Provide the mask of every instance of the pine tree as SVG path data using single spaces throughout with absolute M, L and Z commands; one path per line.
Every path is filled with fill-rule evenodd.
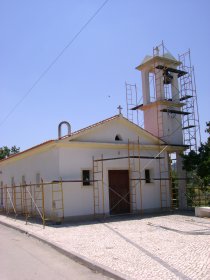
M 0 160 L 7 158 L 12 155 L 19 153 L 20 150 L 21 149 L 15 146 L 12 146 L 11 149 L 6 146 L 4 146 L 0 148 Z

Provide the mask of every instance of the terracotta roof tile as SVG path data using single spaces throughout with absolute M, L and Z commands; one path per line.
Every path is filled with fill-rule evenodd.
M 91 129 L 107 123 L 111 121 L 120 117 L 120 115 L 115 115 L 111 117 L 96 123 L 79 130 L 72 133 L 71 136 L 65 136 L 59 139 L 60 140 L 73 136 L 77 135 Z M 28 149 L 11 156 L 2 160 L 0 160 L 0 163 L 4 161 L 15 157 L 25 153 L 32 150 L 36 149 L 40 147 L 56 141 L 57 139 L 53 140 L 49 140 L 47 141 L 32 147 Z M 157 137 L 148 131 L 138 126 L 141 129 L 145 131 L 154 137 L 157 138 Z M 127 120 L 127 118 L 123 117 L 123 118 Z M 137 126 L 134 122 L 133 124 Z
M 120 115 L 116 115 L 114 116 L 113 116 L 104 120 L 91 125 L 84 128 L 76 131 L 72 133 L 70 137 L 75 135 L 79 134 L 88 130 L 104 124 L 109 122 L 113 120 L 118 118 L 119 116 Z M 68 135 L 67 136 L 63 136 L 62 138 L 59 139 L 64 139 L 69 137 Z
M 120 115 L 117 115 L 113 116 L 104 120 L 91 125 L 79 130 L 72 133 L 72 135 L 75 135 L 90 129 L 104 124 L 108 122 L 118 118 L 119 116 Z
M 49 140 L 47 141 L 32 147 L 16 154 L 10 156 L 4 159 L 0 160 L 0 163 L 4 161 L 15 157 L 25 153 L 29 151 L 33 150 L 40 147 L 40 146 L 44 146 L 45 145 L 55 141 L 56 140 Z
M 99 122 L 98 122 L 87 127 L 79 130 L 72 133 L 71 136 L 76 135 L 92 128 L 95 127 L 99 126 L 119 117 L 119 115 L 116 115 Z M 32 150 L 39 148 L 41 146 L 47 145 L 48 144 L 52 142 L 55 142 L 57 139 L 53 140 L 49 140 L 47 141 L 32 147 L 16 154 L 10 156 L 10 157 L 0 160 L 0 164 L 2 162 L 18 156 Z M 61 139 L 61 140 L 66 138 L 70 136 L 65 136 L 59 139 Z

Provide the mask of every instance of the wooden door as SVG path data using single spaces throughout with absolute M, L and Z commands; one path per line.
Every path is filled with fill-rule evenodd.
M 128 170 L 109 170 L 108 175 L 109 173 L 109 194 L 110 210 L 110 214 L 116 214 L 129 213 L 130 211 L 130 202 L 129 181 L 129 175 Z

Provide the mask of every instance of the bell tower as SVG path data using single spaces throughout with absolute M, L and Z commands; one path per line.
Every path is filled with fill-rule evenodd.
M 182 108 L 184 104 L 181 99 L 179 87 L 179 78 L 188 73 L 177 68 L 180 66 L 181 62 L 175 59 L 170 53 L 165 51 L 163 44 L 161 45 L 153 49 L 153 56 L 146 56 L 140 65 L 135 69 L 141 71 L 142 81 L 142 87 L 143 103 L 135 108 L 143 111 L 144 117 L 144 127 L 145 129 L 169 144 L 179 145 L 183 145 L 182 116 L 184 114 L 188 114 L 188 112 L 184 112 Z
M 197 151 L 200 137 L 199 118 L 198 114 L 196 90 L 195 84 L 194 69 L 191 65 L 190 50 L 181 55 L 177 59 L 167 50 L 162 42 L 159 46 L 155 47 L 152 55 L 147 55 L 136 69 L 141 72 L 142 84 L 142 104 L 137 103 L 133 103 L 133 92 L 137 97 L 135 85 L 126 85 L 127 117 L 132 116 L 131 121 L 133 121 L 133 112 L 136 111 L 137 115 L 140 109 L 143 113 L 144 119 L 144 129 L 148 131 L 167 144 L 162 145 L 161 141 L 158 147 L 158 155 L 161 155 L 159 162 L 159 179 L 161 208 L 166 207 L 166 194 L 170 184 L 165 178 L 171 178 L 172 170 L 176 171 L 177 177 L 177 183 L 170 186 L 171 196 L 171 207 L 183 209 L 187 206 L 186 193 L 186 173 L 182 166 L 183 159 L 180 153 L 187 153 L 191 150 Z M 132 114 L 128 113 L 132 109 Z

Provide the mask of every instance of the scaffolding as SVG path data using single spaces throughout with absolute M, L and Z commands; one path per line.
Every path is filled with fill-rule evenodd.
M 140 147 L 139 136 L 138 139 L 137 144 L 134 142 L 130 142 L 128 139 L 128 162 L 130 185 L 130 197 L 132 212 L 135 213 L 137 212 L 137 187 L 139 184 L 140 200 L 140 210 L 142 213 L 142 180 L 138 180 L 141 178 L 141 173 L 140 154 Z M 136 155 L 136 145 L 137 147 L 137 158 Z M 137 164 L 136 162 L 137 160 Z
M 16 215 L 16 213 L 14 205 L 13 190 L 13 186 L 11 187 L 7 187 L 9 186 L 5 185 L 5 210 L 7 214 L 9 214 L 14 211 Z
M 100 214 L 100 191 L 102 194 L 102 214 L 105 215 L 105 210 L 104 191 L 104 170 L 103 165 L 104 159 L 103 161 L 103 156 L 102 154 L 100 159 L 95 159 L 93 156 L 93 196 L 94 210 L 94 214 L 95 216 Z
M 135 142 L 128 140 L 127 149 L 127 155 L 125 156 L 105 158 L 101 154 L 101 158 L 97 159 L 93 157 L 93 192 L 94 214 L 96 216 L 101 214 L 105 215 L 104 194 L 105 190 L 105 186 L 110 190 L 112 190 L 109 185 L 104 182 L 104 162 L 108 161 L 121 160 L 127 160 L 128 164 L 127 167 L 129 174 L 129 192 L 123 197 L 115 192 L 118 196 L 118 200 L 116 203 L 116 207 L 128 194 L 130 198 L 128 202 L 130 209 L 130 213 L 143 213 L 143 202 L 142 181 L 146 181 L 146 177 L 142 175 L 141 159 L 154 160 L 160 160 L 164 159 L 161 155 L 162 151 L 157 155 L 146 156 L 141 154 L 141 146 L 139 138 Z M 161 195 L 162 205 L 164 200 L 163 195 L 163 189 Z M 162 178 L 162 182 L 169 180 L 165 178 Z M 139 195 L 139 206 L 137 205 L 138 197 Z M 154 180 L 161 180 L 161 178 L 155 178 Z M 102 197 L 101 199 L 100 194 Z
M 8 186 L 6 185 L 1 185 L 1 202 L 4 200 L 2 211 L 6 213 L 7 215 L 11 214 L 15 214 L 15 219 L 17 216 L 21 216 L 25 217 L 26 225 L 29 218 L 40 218 L 44 228 L 46 221 L 61 222 L 64 218 L 64 208 L 62 179 L 58 181 L 46 182 L 42 181 L 38 184 L 26 184 L 26 181 L 24 184 Z M 51 187 L 51 203 L 52 207 L 50 212 L 46 213 L 45 200 L 46 202 L 45 194 L 47 185 Z
M 139 126 L 143 127 L 144 123 L 143 121 L 143 117 L 140 111 L 135 109 L 142 101 L 142 96 L 140 100 L 138 98 L 138 93 L 136 84 L 131 84 L 125 83 L 126 93 L 126 103 L 127 115 L 127 119 L 136 124 Z
M 163 209 L 168 209 L 169 205 L 168 204 L 168 197 L 169 191 L 171 187 L 170 181 L 169 172 L 167 161 L 168 153 L 167 154 L 166 152 L 167 156 L 163 157 L 162 156 L 159 160 L 159 165 L 160 183 L 160 208 Z
M 139 210 L 143 212 L 142 181 L 147 180 L 142 176 L 141 163 L 141 159 L 145 159 L 158 160 L 159 176 L 153 180 L 159 181 L 160 195 L 160 205 L 161 209 L 166 209 L 170 207 L 177 208 L 179 204 L 177 184 L 178 180 L 185 180 L 188 178 L 177 178 L 173 171 L 173 167 L 176 166 L 176 158 L 173 153 L 169 153 L 162 143 L 165 137 L 170 136 L 177 131 L 173 131 L 171 135 L 167 135 L 167 129 L 164 129 L 164 118 L 167 113 L 172 118 L 176 118 L 180 128 L 183 130 L 184 145 L 188 148 L 185 152 L 192 150 L 197 151 L 200 143 L 200 132 L 194 69 L 191 65 L 190 51 L 179 56 L 179 69 L 174 69 L 163 63 L 157 65 L 155 58 L 164 57 L 169 53 L 163 42 L 158 46 L 153 49 L 153 58 L 154 64 L 149 77 L 149 83 L 153 91 L 150 95 L 150 102 L 157 102 L 157 126 L 159 142 L 158 145 L 158 154 L 155 156 L 143 156 L 139 138 L 137 142 L 128 141 L 127 152 L 127 156 L 105 158 L 102 154 L 100 158 L 93 158 L 93 201 L 94 215 L 105 214 L 105 202 L 104 161 L 127 160 L 129 176 L 129 204 L 131 213 L 135 213 Z M 44 226 L 47 220 L 59 221 L 64 218 L 63 182 L 61 178 L 59 181 L 45 182 L 43 180 L 38 184 L 27 184 L 22 179 L 22 184 L 16 186 L 13 182 L 10 186 L 0 184 L 1 210 L 9 214 L 14 213 L 15 217 L 19 215 L 23 215 L 27 222 L 30 217 L 40 217 Z M 126 84 L 127 119 L 140 126 L 139 108 L 144 105 L 141 102 L 142 98 L 139 99 L 136 84 Z M 208 189 L 193 188 L 189 184 L 186 190 L 186 194 L 189 204 L 194 205 L 202 205 L 208 202 Z M 51 213 L 46 213 L 46 189 L 48 185 L 51 192 Z M 179 81 L 179 87 L 175 88 L 177 93 L 176 96 L 172 93 L 172 81 L 174 73 L 178 75 Z M 138 195 L 140 196 L 140 206 L 137 205 Z M 160 108 L 159 104 L 163 104 L 165 108 Z M 119 201 L 125 198 L 119 196 Z M 169 206 L 169 196 L 172 198 Z M 157 91 L 161 94 L 157 97 Z
M 191 63 L 191 58 L 190 49 L 188 51 L 180 55 L 178 61 L 180 65 L 178 69 L 175 69 L 164 65 L 160 65 L 156 66 L 154 63 L 154 82 L 156 86 L 155 91 L 156 91 L 159 86 L 160 93 L 162 90 L 164 100 L 172 102 L 168 107 L 159 111 L 157 116 L 159 129 L 158 131 L 159 135 L 163 140 L 167 135 L 167 130 L 163 131 L 163 126 L 161 125 L 163 121 L 164 116 L 163 112 L 169 114 L 172 118 L 176 118 L 177 122 L 179 123 L 179 127 L 183 129 L 183 144 L 189 147 L 184 151 L 187 153 L 192 150 L 197 151 L 200 144 L 201 143 L 198 107 L 197 100 L 196 85 L 195 81 L 194 68 Z M 158 46 L 153 49 L 153 58 L 157 56 L 163 57 L 170 53 L 169 52 L 163 42 Z M 177 84 L 177 87 L 171 82 L 173 78 L 173 73 L 177 74 L 179 82 L 179 87 Z M 173 98 L 172 93 L 172 87 L 176 90 L 177 94 Z M 181 107 L 178 106 L 180 101 L 181 103 Z M 163 76 L 163 84 L 162 81 L 162 74 Z M 156 100 L 158 98 L 156 95 Z
M 180 70 L 185 72 L 186 74 L 180 77 L 179 82 L 180 80 L 180 101 L 184 101 L 183 111 L 188 114 L 183 115 L 182 122 L 182 126 L 183 132 L 184 142 L 189 148 L 184 152 L 187 153 L 192 150 L 197 152 L 201 142 L 199 119 L 196 88 L 194 68 L 191 64 L 191 58 L 190 50 L 178 56 L 181 63 L 179 67 Z
M 157 135 L 160 140 L 165 140 L 181 129 L 183 137 L 183 146 L 186 146 L 184 153 L 187 153 L 192 150 L 197 151 L 200 144 L 200 132 L 199 119 L 194 69 L 191 64 L 190 50 L 180 55 L 178 60 L 176 61 L 165 46 L 163 41 L 159 45 L 153 48 L 153 54 L 151 58 L 153 65 L 149 72 L 150 103 L 156 103 L 157 113 Z M 172 165 L 176 166 L 176 155 L 174 158 L 174 152 L 168 154 L 163 158 L 159 159 L 160 187 L 160 192 L 161 208 L 167 208 L 168 186 L 169 185 L 171 200 L 171 207 L 175 208 L 179 203 L 177 196 L 177 178 L 173 178 L 175 173 L 172 169 Z M 131 86 L 126 84 L 127 115 L 129 120 L 133 122 L 133 110 L 139 111 L 144 104 L 134 104 L 133 100 L 137 101 L 139 98 L 136 91 Z M 170 131 L 170 127 L 166 128 L 164 120 L 167 113 L 170 118 L 176 119 L 176 128 L 172 131 Z M 174 60 L 178 68 L 173 68 L 168 64 L 168 60 Z M 174 83 L 173 80 L 174 75 L 177 75 L 178 79 L 178 84 Z M 159 141 L 159 153 L 162 149 L 161 141 Z M 168 159 L 168 164 L 166 158 L 166 156 Z
M 131 109 L 136 106 L 137 106 L 138 101 L 137 100 L 137 89 L 136 84 L 131 84 L 125 83 L 126 91 L 126 96 L 127 112 L 127 116 L 128 120 L 132 121 L 132 122 L 137 122 L 138 125 L 139 121 L 138 116 L 138 112 L 137 110 L 136 117 L 135 121 L 134 120 L 134 111 Z
M 59 221 L 64 219 L 64 205 L 63 194 L 63 190 L 62 179 L 59 180 L 61 181 L 55 182 L 51 182 L 52 198 L 52 210 L 51 219 L 54 221 Z
M 176 168 L 176 153 L 168 153 L 168 161 L 169 169 L 170 175 L 169 173 L 170 182 L 171 206 L 172 209 L 177 209 L 179 208 L 178 191 L 178 187 L 177 183 L 178 181 L 176 179 L 177 175 Z
M 179 56 L 179 69 L 173 68 L 166 65 L 156 65 L 154 62 L 154 77 L 156 86 L 155 90 L 157 90 L 159 85 L 159 92 L 163 92 L 162 99 L 163 99 L 169 102 L 166 107 L 160 110 L 157 107 L 158 137 L 163 140 L 174 133 L 179 129 L 182 129 L 183 140 L 183 144 L 186 148 L 184 152 L 185 154 L 192 150 L 197 151 L 200 143 L 200 132 L 198 111 L 196 91 L 194 72 L 192 65 L 191 67 L 190 49 L 189 51 Z M 178 190 L 177 180 L 175 173 L 172 169 L 172 164 L 176 165 L 176 157 L 173 152 L 172 155 L 168 155 L 170 165 L 168 167 L 170 180 L 169 181 L 171 192 L 171 208 L 175 208 L 179 207 Z M 179 126 L 169 135 L 166 128 L 164 130 L 163 122 L 165 113 L 167 113 L 170 117 L 175 119 Z M 153 49 L 153 59 L 156 56 L 164 57 L 170 54 L 162 42 L 160 45 Z M 176 85 L 172 82 L 173 74 L 177 74 L 179 84 Z M 166 166 L 162 168 L 161 160 L 160 162 L 160 178 L 161 176 L 162 170 L 166 170 Z M 162 185 L 167 184 L 161 180 L 160 183 L 160 189 L 162 189 Z M 180 178 L 183 180 L 187 183 L 187 178 Z M 176 92 L 176 96 L 173 96 L 172 91 Z M 185 194 L 187 196 L 187 190 Z

